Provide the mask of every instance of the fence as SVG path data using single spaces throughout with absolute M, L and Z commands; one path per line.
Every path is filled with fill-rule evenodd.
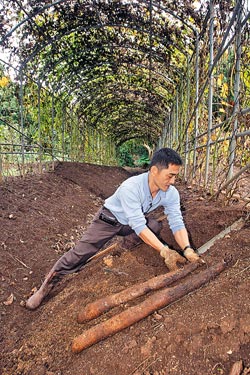
M 188 62 L 186 76 L 177 91 L 174 103 L 164 125 L 162 134 L 157 147 L 168 146 L 179 149 L 185 157 L 184 178 L 189 182 L 193 182 L 209 189 L 211 193 L 216 190 L 228 187 L 232 188 L 231 182 L 236 182 L 234 176 L 238 177 L 249 168 L 250 154 L 250 84 L 249 61 L 250 52 L 249 35 L 249 3 L 239 0 L 222 28 L 220 24 L 221 14 L 219 9 L 211 0 L 210 5 L 210 16 L 204 32 L 208 39 L 201 39 L 197 35 L 196 52 Z M 250 188 L 245 193 L 246 197 L 250 195 Z
M 223 15 L 220 6 L 221 2 L 210 0 L 209 11 L 201 31 L 189 25 L 196 41 L 193 55 L 184 50 L 182 57 L 186 59 L 185 71 L 176 87 L 170 110 L 165 115 L 165 120 L 162 125 L 156 148 L 167 146 L 177 149 L 184 157 L 184 178 L 187 182 L 201 185 L 212 192 L 229 186 L 231 181 L 236 181 L 249 168 L 250 130 L 250 77 L 249 60 L 250 56 L 249 29 L 249 1 L 239 0 Z M 4 60 L 1 59 L 4 73 L 0 83 L 4 107 L 8 116 L 0 117 L 0 174 L 5 176 L 19 173 L 23 174 L 34 170 L 37 164 L 40 172 L 58 160 L 81 161 L 115 165 L 115 146 L 111 132 L 104 127 L 91 127 L 80 111 L 77 99 L 72 102 L 72 96 L 61 86 L 46 85 L 46 74 L 42 71 L 36 79 L 27 68 L 29 64 L 21 64 L 17 69 Z M 152 36 L 150 32 L 149 43 L 152 47 Z M 12 89 L 12 94 L 18 89 L 17 95 L 9 95 Z M 152 55 L 150 55 L 150 65 L 152 69 Z M 153 15 L 151 6 L 149 15 Z M 154 128 L 150 131 L 158 134 Z M 9 76 L 14 77 L 11 83 Z M 12 102 L 14 96 L 17 102 Z M 152 81 L 152 72 L 149 77 Z M 33 139 L 38 140 L 34 144 Z

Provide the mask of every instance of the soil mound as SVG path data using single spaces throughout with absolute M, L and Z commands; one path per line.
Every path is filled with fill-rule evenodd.
M 153 249 L 143 244 L 130 251 L 119 247 L 104 256 L 92 261 L 79 273 L 64 278 L 39 309 L 33 312 L 26 310 L 23 306 L 26 299 L 41 282 L 45 274 L 59 257 L 76 242 L 102 203 L 131 173 L 122 168 L 73 163 L 60 163 L 54 172 L 9 180 L 0 187 L 0 209 L 1 293 L 0 298 L 1 320 L 1 351 L 0 374 L 7 375 L 204 375 L 219 375 L 228 374 L 233 364 L 240 359 L 244 362 L 241 374 L 250 374 L 250 312 L 249 308 L 250 272 L 249 262 L 250 236 L 249 219 L 241 230 L 233 232 L 217 242 L 202 256 L 208 266 L 226 257 L 231 257 L 231 266 L 213 281 L 171 305 L 158 311 L 130 327 L 90 347 L 79 354 L 71 353 L 72 340 L 86 329 L 143 300 L 146 296 L 117 307 L 93 321 L 80 325 L 76 320 L 79 310 L 88 303 L 102 296 L 120 291 L 134 284 L 167 272 L 164 262 Z M 246 206 L 239 204 L 224 207 L 223 202 L 212 202 L 198 192 L 178 182 L 177 186 L 181 195 L 184 218 L 195 248 L 199 247 L 239 218 L 247 216 Z M 172 247 L 177 248 L 165 219 L 162 236 Z

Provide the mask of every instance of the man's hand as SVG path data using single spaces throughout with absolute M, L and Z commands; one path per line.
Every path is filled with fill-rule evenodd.
M 186 258 L 191 262 L 205 263 L 203 259 L 196 253 L 195 252 L 192 248 L 188 248 L 183 252 L 185 253 L 183 253 Z
M 178 269 L 177 263 L 179 263 L 184 264 L 186 261 L 187 260 L 175 251 L 170 249 L 166 246 L 165 246 L 161 249 L 160 254 L 164 259 L 166 264 L 170 271 L 173 271 Z

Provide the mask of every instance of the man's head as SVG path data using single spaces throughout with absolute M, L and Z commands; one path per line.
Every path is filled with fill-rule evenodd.
M 182 160 L 179 155 L 173 150 L 169 148 L 162 148 L 155 152 L 152 159 L 149 167 L 150 173 L 149 181 L 151 193 L 156 192 L 160 189 L 160 190 L 165 191 L 169 188 L 170 185 L 174 184 L 176 176 L 178 175 L 180 167 L 182 164 Z
M 168 168 L 170 163 L 171 164 L 181 166 L 182 164 L 182 160 L 178 153 L 172 149 L 170 148 L 162 148 L 157 151 L 154 154 L 150 163 L 149 168 L 150 170 L 153 166 L 157 166 L 158 169 L 161 169 Z

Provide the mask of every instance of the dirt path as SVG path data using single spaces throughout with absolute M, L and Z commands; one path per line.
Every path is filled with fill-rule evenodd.
M 76 355 L 71 352 L 72 339 L 89 327 L 146 298 L 144 297 L 116 308 L 92 322 L 80 326 L 75 320 L 80 307 L 102 296 L 122 290 L 136 283 L 167 272 L 164 262 L 152 248 L 142 245 L 131 251 L 116 249 L 109 256 L 89 263 L 82 272 L 64 278 L 41 308 L 33 312 L 27 311 L 23 306 L 24 301 L 40 283 L 45 274 L 62 253 L 68 250 L 80 236 L 105 198 L 111 194 L 121 182 L 129 176 L 129 172 L 121 168 L 69 163 L 63 163 L 58 166 L 55 172 L 8 181 L 5 185 L 0 187 L 0 221 L 1 281 L 0 303 L 1 315 L 1 351 L 0 374 L 7 375 L 202 375 L 226 375 L 235 361 L 242 359 L 246 374 L 250 364 L 250 261 L 250 226 L 248 221 L 242 229 L 219 241 L 203 256 L 208 266 L 227 256 L 232 256 L 232 266 L 209 284 L 168 307 L 156 312 L 140 322 Z M 197 248 L 239 218 L 246 215 L 246 209 L 239 204 L 226 207 L 219 203 L 210 202 L 198 193 L 177 184 L 182 198 L 183 214 L 194 243 Z M 165 220 L 162 235 L 172 246 L 177 247 Z

